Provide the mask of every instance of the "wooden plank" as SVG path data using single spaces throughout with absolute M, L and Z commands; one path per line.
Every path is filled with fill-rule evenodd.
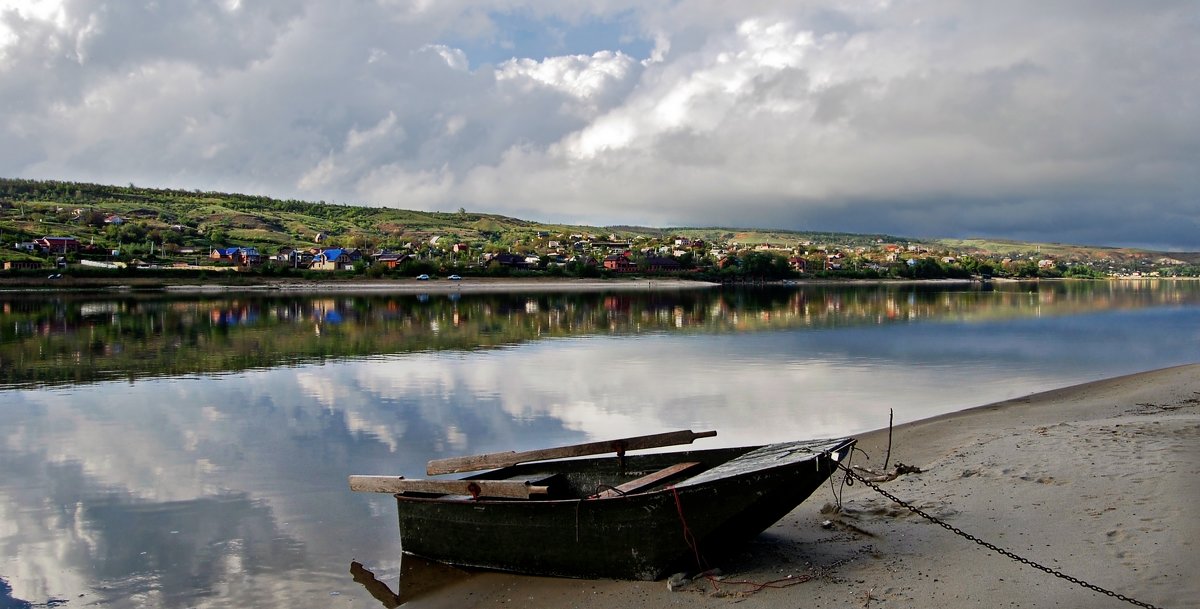
M 396 493 L 413 492 L 440 494 L 446 494 L 523 499 L 527 499 L 536 494 L 547 494 L 549 490 L 548 486 L 539 486 L 523 480 L 436 480 L 410 479 L 394 476 L 377 476 L 353 475 L 348 478 L 351 491 L 366 492 Z
M 695 439 L 717 436 L 717 431 L 692 432 L 688 430 L 641 436 L 521 452 L 512 451 L 471 456 L 449 458 L 429 461 L 427 465 L 427 475 L 434 475 L 490 469 L 509 466 L 527 462 L 610 453 L 622 453 L 626 451 L 686 444 L 691 444 Z
M 699 462 L 681 462 L 609 489 L 603 491 L 595 495 L 594 498 L 606 498 L 622 496 L 649 487 L 699 465 Z

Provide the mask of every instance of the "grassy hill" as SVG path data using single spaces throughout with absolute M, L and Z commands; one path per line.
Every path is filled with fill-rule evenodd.
M 136 245 L 148 240 L 180 246 L 245 245 L 273 251 L 283 246 L 311 247 L 319 234 L 329 239 L 326 243 L 347 246 L 397 247 L 439 236 L 456 240 L 505 247 L 535 238 L 540 234 L 563 235 L 578 234 L 625 239 L 681 236 L 713 242 L 736 242 L 743 245 L 774 244 L 790 246 L 807 243 L 864 246 L 880 241 L 906 241 L 896 236 L 720 228 L 663 228 L 628 226 L 604 227 L 538 223 L 500 215 L 462 211 L 457 213 L 429 212 L 287 200 L 240 194 L 143 188 L 66 182 L 0 179 L 0 240 L 9 243 L 51 235 L 68 235 L 109 247 Z M 104 223 L 102 219 L 116 215 L 124 222 L 119 228 Z
M 464 211 L 444 213 L 287 200 L 241 194 L 0 178 L 0 260 L 33 257 L 13 249 L 12 244 L 49 235 L 78 237 L 82 243 L 135 255 L 189 248 L 201 249 L 217 246 L 249 246 L 270 254 L 283 246 L 311 247 L 317 244 L 347 247 L 396 248 L 429 243 L 434 237 L 470 244 L 473 250 L 510 250 L 550 236 L 578 234 L 632 240 L 640 237 L 651 240 L 682 236 L 714 243 L 750 246 L 769 244 L 785 247 L 812 246 L 844 249 L 869 248 L 883 243 L 912 244 L 917 240 L 891 235 L 700 227 L 583 226 L 539 223 L 499 215 Z M 1200 264 L 1200 254 L 1167 254 L 1138 250 L 996 240 L 938 240 L 923 240 L 925 247 L 949 252 L 1020 256 L 1049 255 L 1072 261 L 1103 261 L 1122 264 L 1168 259 Z

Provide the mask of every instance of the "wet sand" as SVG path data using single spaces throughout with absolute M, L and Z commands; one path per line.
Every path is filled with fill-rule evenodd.
M 1098 586 L 1161 607 L 1200 607 L 1200 520 L 1194 511 L 1200 496 L 1200 365 L 1190 365 L 1111 379 L 1043 393 L 896 427 L 893 433 L 891 463 L 902 462 L 925 470 L 880 484 L 884 489 L 958 528 L 1019 555 Z M 667 583 L 540 578 L 494 573 L 469 573 L 443 568 L 433 581 L 408 581 L 400 591 L 406 607 L 527 607 L 531 608 L 706 607 L 1127 607 L 1134 606 L 1005 558 L 916 516 L 860 484 L 827 486 L 740 552 L 716 563 L 723 573 L 718 579 L 699 578 L 669 591 Z M 887 429 L 859 435 L 862 450 L 853 463 L 880 469 L 886 451 Z M 841 512 L 834 511 L 835 492 L 841 492 Z

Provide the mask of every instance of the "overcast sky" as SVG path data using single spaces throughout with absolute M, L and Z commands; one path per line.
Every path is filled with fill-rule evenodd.
M 252 193 L 285 198 L 444 211 L 465 209 L 551 222 L 664 226 L 732 226 L 884 233 L 915 237 L 992 237 L 1200 251 L 1200 4 L 1192 0 L 1008 0 L 1001 2 L 922 0 L 683 0 L 653 3 L 629 0 L 0 0 L 0 176 Z

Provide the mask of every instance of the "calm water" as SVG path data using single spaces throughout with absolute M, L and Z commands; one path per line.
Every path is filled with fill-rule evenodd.
M 377 603 L 349 574 L 351 560 L 362 561 L 384 581 L 396 582 L 401 560 L 391 497 L 350 493 L 345 482 L 348 473 L 423 475 L 425 461 L 435 457 L 544 446 L 678 429 L 720 430 L 704 447 L 848 434 L 886 425 L 890 408 L 898 423 L 1098 378 L 1200 361 L 1200 282 L 998 284 L 994 290 L 925 287 L 851 288 L 812 287 L 763 291 L 714 290 L 656 293 L 383 296 L 373 295 L 183 297 L 160 294 L 0 294 L 0 607 L 66 606 L 157 607 L 365 607 Z

